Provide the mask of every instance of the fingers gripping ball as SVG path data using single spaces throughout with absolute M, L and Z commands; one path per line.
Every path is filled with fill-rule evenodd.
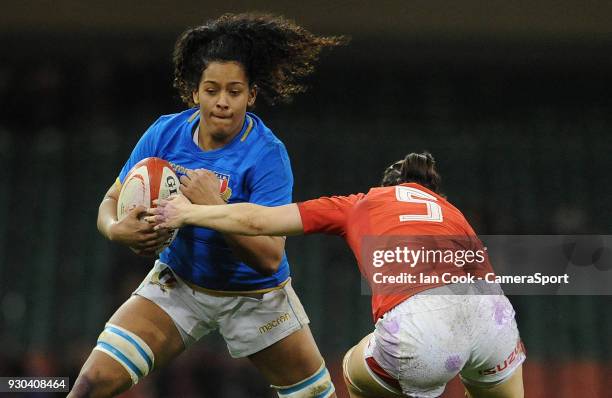
M 172 169 L 170 163 L 165 160 L 154 157 L 150 157 L 142 160 L 135 165 L 128 173 L 123 183 L 119 196 L 117 204 L 117 214 L 118 220 L 122 220 L 133 209 L 140 205 L 146 208 L 155 207 L 153 201 L 159 199 L 165 199 L 171 195 L 179 193 L 179 179 Z M 157 251 L 159 253 L 170 245 L 179 231 L 175 230 Z

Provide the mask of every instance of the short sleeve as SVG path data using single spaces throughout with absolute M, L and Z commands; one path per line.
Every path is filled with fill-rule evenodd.
M 124 165 L 119 175 L 118 179 L 120 183 L 123 183 L 128 173 L 132 168 L 136 164 L 143 159 L 156 156 L 156 145 L 159 135 L 160 126 L 162 118 L 160 118 L 150 126 L 140 139 L 134 148 L 130 156 Z
M 247 184 L 250 192 L 249 201 L 251 203 L 268 206 L 276 206 L 288 204 L 292 202 L 293 177 L 289 158 L 285 147 L 281 144 L 276 144 L 269 149 L 263 151 L 254 166 L 252 174 L 248 177 Z
M 320 198 L 298 203 L 298 207 L 302 221 L 304 230 L 304 234 L 323 233 L 337 235 L 345 235 L 347 222 L 350 211 L 354 206 L 363 196 L 363 194 L 356 195 L 325 197 Z

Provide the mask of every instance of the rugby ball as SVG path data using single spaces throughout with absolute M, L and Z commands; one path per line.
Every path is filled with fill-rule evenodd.
M 169 162 L 160 158 L 154 157 L 150 157 L 142 160 L 135 165 L 128 173 L 122 185 L 117 204 L 117 214 L 118 220 L 122 220 L 133 209 L 139 205 L 147 207 L 155 207 L 152 202 L 157 199 L 164 199 L 171 195 L 179 193 L 179 180 L 177 176 L 174 172 Z M 157 252 L 159 253 L 170 245 L 176 236 L 178 230 L 174 230 L 169 238 Z

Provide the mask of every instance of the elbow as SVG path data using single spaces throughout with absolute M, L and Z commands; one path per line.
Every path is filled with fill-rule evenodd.
M 279 254 L 270 255 L 259 264 L 259 271 L 262 275 L 267 276 L 271 276 L 275 274 L 279 270 L 283 257 L 283 253 Z
M 105 220 L 104 216 L 100 211 L 98 215 L 97 221 L 96 225 L 98 230 L 101 235 L 107 239 L 112 241 L 113 239 L 111 235 L 111 227 L 109 224 L 108 220 Z
M 105 236 L 104 230 L 101 222 L 99 218 L 98 217 L 97 224 L 97 229 L 100 234 L 104 236 Z
M 96 224 L 98 230 L 101 235 L 108 239 L 107 233 L 105 229 L 105 225 L 103 221 L 103 219 L 100 213 L 99 212 Z

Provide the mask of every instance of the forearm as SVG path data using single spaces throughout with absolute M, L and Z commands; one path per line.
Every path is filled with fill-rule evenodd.
M 117 202 L 114 198 L 106 196 L 101 203 L 99 207 L 97 222 L 97 227 L 101 234 L 108 239 L 112 241 L 111 232 L 111 225 L 117 221 Z
M 287 206 L 271 208 L 247 203 L 240 204 L 209 206 L 190 205 L 185 216 L 185 223 L 197 225 L 217 230 L 223 233 L 226 240 L 235 253 L 242 261 L 263 273 L 274 273 L 278 268 L 284 253 L 284 237 L 276 236 L 244 236 L 248 235 L 283 235 L 297 232 L 286 217 L 282 216 L 288 212 Z
M 278 269 L 284 254 L 284 249 L 285 237 L 249 236 L 224 233 L 223 236 L 228 245 L 236 256 L 243 262 L 263 274 L 268 275 L 274 274 Z
M 274 220 L 274 208 L 269 208 L 249 203 L 238 203 L 240 204 L 206 206 L 200 205 L 189 205 L 187 210 L 184 214 L 184 223 L 187 224 L 200 226 L 216 230 L 223 233 L 229 234 L 252 235 L 250 236 L 263 235 L 283 236 L 290 233 L 290 231 L 286 231 L 272 223 Z M 270 213 L 268 218 L 265 213 Z

